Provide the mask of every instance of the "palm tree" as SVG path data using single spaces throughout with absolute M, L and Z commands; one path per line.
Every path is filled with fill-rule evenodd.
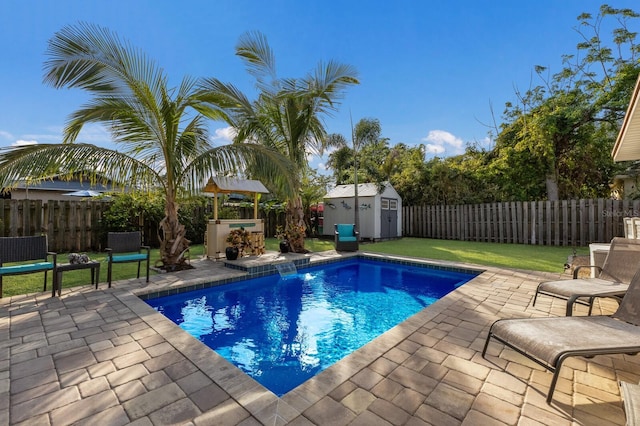
M 353 166 L 353 152 L 342 135 L 337 134 L 333 134 L 329 136 L 337 143 L 343 145 L 343 146 L 330 153 L 328 157 L 327 167 L 333 170 L 333 174 L 336 185 L 340 185 L 346 183 L 350 180 L 350 170 Z
M 202 100 L 208 102 L 212 109 L 218 109 L 225 119 L 237 132 L 235 143 L 257 142 L 280 152 L 293 163 L 296 183 L 293 193 L 282 194 L 287 201 L 286 229 L 297 236 L 290 243 L 295 252 L 304 252 L 304 213 L 300 193 L 302 179 L 309 167 L 307 158 L 309 154 L 322 154 L 328 146 L 327 132 L 322 120 L 337 110 L 338 102 L 348 85 L 359 84 L 356 71 L 350 66 L 334 62 L 320 63 L 314 71 L 303 78 L 277 78 L 275 66 L 275 58 L 265 36 L 258 32 L 248 33 L 241 37 L 235 52 L 245 63 L 248 70 L 255 78 L 259 94 L 256 100 L 251 101 L 234 86 L 215 79 L 206 79 L 201 88 Z
M 354 208 L 354 222 L 356 229 L 359 229 L 359 213 L 358 182 L 358 157 L 363 147 L 380 141 L 381 126 L 379 120 L 371 118 L 362 118 L 352 130 L 352 149 L 354 173 L 353 175 L 354 191 L 354 203 L 356 208 Z M 347 147 L 347 142 L 345 137 L 339 134 L 332 134 L 327 137 L 332 143 L 333 146 L 338 146 L 342 148 Z
M 56 88 L 81 88 L 93 95 L 90 101 L 71 115 L 65 127 L 62 144 L 43 144 L 5 149 L 0 152 L 0 184 L 9 187 L 26 176 L 37 180 L 56 174 L 71 175 L 78 172 L 89 172 L 94 179 L 100 175 L 122 186 L 150 190 L 159 188 L 165 195 L 165 216 L 160 225 L 161 259 L 163 266 L 174 268 L 184 262 L 182 254 L 189 244 L 178 218 L 180 196 L 198 192 L 208 177 L 214 174 L 240 174 L 249 165 L 255 168 L 254 172 L 269 179 L 280 187 L 292 186 L 288 160 L 278 153 L 258 144 L 233 145 L 214 147 L 210 145 L 206 125 L 207 117 L 218 119 L 217 112 L 200 103 L 197 96 L 198 80 L 185 77 L 177 88 L 169 88 L 164 71 L 142 53 L 105 28 L 87 24 L 65 27 L 54 35 L 48 46 L 44 82 Z M 107 126 L 117 147 L 112 149 L 74 142 L 86 123 L 101 123 Z

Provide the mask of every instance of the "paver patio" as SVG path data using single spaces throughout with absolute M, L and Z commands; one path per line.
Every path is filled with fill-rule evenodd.
M 534 308 L 531 303 L 537 282 L 560 277 L 553 274 L 475 266 L 485 272 L 279 399 L 270 392 L 147 305 L 135 295 L 242 275 L 218 262 L 202 259 L 193 262 L 195 270 L 153 276 L 149 285 L 142 280 L 120 281 L 108 290 L 103 282 L 98 290 L 86 286 L 63 290 L 61 298 L 51 298 L 49 292 L 0 299 L 0 426 L 12 424 L 147 425 L 182 424 L 207 425 L 347 425 L 618 425 L 626 423 L 617 380 L 640 381 L 640 356 L 598 356 L 589 360 L 580 358 L 566 361 L 551 407 L 545 401 L 551 374 L 522 356 L 492 341 L 487 361 L 480 355 L 490 324 L 497 318 L 564 315 L 564 301 L 541 297 Z M 596 312 L 611 313 L 616 303 L 602 300 L 594 308 Z M 314 260 L 339 254 L 328 252 L 311 256 Z

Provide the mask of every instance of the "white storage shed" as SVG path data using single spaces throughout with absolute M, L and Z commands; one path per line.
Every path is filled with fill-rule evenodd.
M 343 223 L 355 223 L 354 207 L 359 209 L 360 239 L 375 241 L 402 237 L 402 201 L 399 195 L 390 183 L 384 182 L 381 191 L 376 183 L 364 183 L 358 184 L 358 202 L 359 206 L 355 206 L 355 188 L 353 184 L 345 185 L 339 185 L 324 196 L 323 235 L 334 236 L 334 224 Z

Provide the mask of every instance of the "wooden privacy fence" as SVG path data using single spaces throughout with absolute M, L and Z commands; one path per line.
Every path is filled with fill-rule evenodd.
M 27 236 L 47 234 L 49 249 L 59 253 L 94 251 L 102 251 L 106 242 L 105 235 L 107 230 L 102 227 L 102 213 L 109 208 L 109 202 L 88 200 L 82 201 L 74 201 L 8 200 L 0 199 L 0 236 Z M 273 212 L 266 214 L 260 211 L 260 217 L 265 220 L 265 236 L 269 237 L 274 236 L 277 224 L 283 224 L 284 215 Z M 157 224 L 142 220 L 139 229 L 143 232 L 145 244 L 158 245 L 157 230 Z M 197 220 L 202 220 L 202 236 L 204 236 L 206 218 L 209 213 L 204 208 L 195 210 L 193 214 Z M 253 217 L 253 209 L 240 209 L 239 213 L 241 217 Z
M 2 236 L 25 236 L 47 234 L 49 249 L 56 252 L 65 252 L 95 250 L 101 250 L 101 240 L 102 234 L 101 225 L 102 212 L 107 209 L 109 203 L 86 201 L 50 201 L 44 202 L 40 200 L 0 200 L 0 230 L 2 230 Z
M 409 206 L 403 207 L 403 236 L 469 241 L 566 246 L 583 246 L 597 242 L 609 242 L 614 237 L 624 235 L 624 217 L 640 216 L 640 200 L 585 199 L 577 200 L 491 203 L 468 205 Z

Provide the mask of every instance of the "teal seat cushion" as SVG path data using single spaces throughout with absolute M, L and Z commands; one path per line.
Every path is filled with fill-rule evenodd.
M 4 266 L 0 267 L 0 275 L 10 275 L 41 271 L 52 270 L 55 265 L 51 262 L 37 262 L 39 263 L 25 264 L 18 265 Z
M 352 236 L 345 237 L 341 236 L 339 236 L 338 239 L 341 242 L 353 242 L 357 241 L 356 237 Z
M 147 259 L 147 254 L 145 253 L 139 253 L 141 254 L 136 253 L 136 254 L 114 255 L 112 258 L 112 262 L 115 263 L 120 263 L 138 261 L 143 261 Z
M 337 226 L 337 230 L 341 240 L 348 241 L 343 239 L 345 238 L 343 237 L 353 237 L 354 235 L 354 225 L 348 224 L 338 224 Z

